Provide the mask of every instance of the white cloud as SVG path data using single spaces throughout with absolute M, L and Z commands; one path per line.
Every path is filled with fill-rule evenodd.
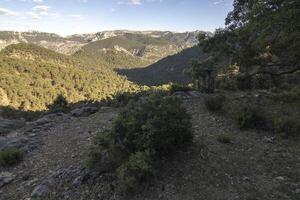
M 15 12 L 4 8 L 0 8 L 0 17 L 1 15 L 10 16 L 15 16 L 19 14 Z
M 137 6 L 142 4 L 142 0 L 126 0 L 127 1 L 118 1 L 117 4 L 120 5 L 125 5 L 123 4 L 128 5 L 132 5 Z M 159 3 L 163 2 L 163 0 L 143 0 L 144 1 L 148 3 L 160 2 Z
M 36 7 L 35 5 L 32 9 L 33 13 L 32 16 L 37 15 L 35 16 L 39 16 L 34 18 L 37 18 L 39 17 L 40 19 L 40 16 L 47 16 L 49 15 L 49 11 L 50 7 L 45 5 L 37 5 Z
M 216 5 L 224 3 L 224 0 L 221 0 L 213 2 L 213 5 Z
M 38 3 L 43 3 L 45 1 L 43 0 L 33 0 L 33 2 Z
M 129 3 L 133 5 L 140 5 L 141 4 L 141 0 L 130 0 L 130 2 Z

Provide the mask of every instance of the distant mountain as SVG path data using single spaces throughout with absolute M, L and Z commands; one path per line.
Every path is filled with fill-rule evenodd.
M 168 31 L 139 31 L 118 30 L 114 31 L 106 31 L 89 34 L 79 34 L 63 37 L 53 33 L 31 32 L 22 32 L 0 31 L 0 50 L 11 44 L 24 43 L 35 44 L 57 52 L 69 55 L 73 55 L 78 58 L 87 60 L 92 63 L 96 63 L 100 62 L 104 65 L 114 68 L 122 68 L 143 67 L 153 63 L 167 56 L 175 54 L 185 49 L 193 46 L 197 44 L 197 35 L 201 32 L 199 31 L 180 33 L 176 33 Z
M 177 54 L 166 57 L 159 61 L 147 67 L 143 68 L 121 69 L 116 70 L 120 75 L 124 75 L 131 81 L 138 84 L 151 86 L 165 84 L 170 82 L 182 84 L 186 84 L 191 82 L 191 78 L 184 73 L 191 65 L 191 61 L 194 59 L 203 59 L 207 56 L 202 52 L 201 47 L 195 46 L 184 50 Z
M 29 32 L 22 32 L 4 31 L 0 31 L 0 50 L 11 44 L 25 43 L 34 44 L 53 50 L 60 53 L 67 54 L 71 54 L 75 52 L 83 46 L 84 44 L 80 42 L 76 41 L 69 40 L 56 34 L 51 33 L 35 32 L 37 31 Z
M 82 60 L 78 60 L 72 57 L 55 52 L 33 44 L 20 43 L 8 46 L 0 52 L 0 103 L 3 105 L 9 105 L 13 107 L 32 110 L 40 110 L 45 109 L 47 104 L 51 104 L 58 94 L 64 94 L 70 102 L 77 102 L 83 100 L 100 100 L 105 99 L 118 92 L 136 90 L 138 87 L 125 78 L 118 75 L 112 70 L 99 64 L 98 66 L 90 66 Z
M 121 62 L 116 61 L 121 59 L 116 58 L 114 63 L 112 60 L 114 68 L 119 68 L 142 67 L 153 63 L 167 56 L 175 54 L 185 49 L 193 46 L 197 44 L 197 37 L 200 32 L 199 31 L 182 33 L 175 33 L 167 31 L 166 32 L 158 31 L 107 31 L 105 32 L 101 32 L 91 35 L 76 35 L 68 37 L 68 39 L 74 40 L 82 42 L 84 41 L 89 43 L 81 48 L 77 54 L 78 57 L 82 56 L 86 57 L 91 56 L 90 59 L 98 58 L 107 52 L 118 52 L 118 55 L 122 54 L 124 55 L 119 57 L 126 57 L 131 62 L 127 63 Z M 132 58 L 128 58 L 129 55 Z M 127 64 L 127 66 L 123 65 Z

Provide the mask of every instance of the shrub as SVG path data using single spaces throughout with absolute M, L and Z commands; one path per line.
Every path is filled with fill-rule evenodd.
M 54 99 L 53 103 L 47 106 L 48 109 L 52 112 L 65 112 L 69 111 L 70 107 L 69 109 L 69 104 L 65 96 L 61 94 L 57 96 L 56 99 Z
M 214 96 L 206 97 L 204 101 L 206 107 L 209 111 L 214 112 L 218 112 L 222 110 L 224 105 L 225 97 L 222 95 L 218 95 Z
M 291 136 L 295 136 L 300 133 L 300 121 L 291 117 L 284 116 L 282 117 L 278 117 L 273 119 L 273 124 L 274 132 L 282 137 L 286 138 Z
M 230 136 L 226 134 L 222 134 L 217 136 L 217 141 L 219 141 L 221 143 L 228 144 L 232 143 L 232 140 Z
M 187 85 L 184 85 L 173 83 L 170 85 L 170 93 L 172 94 L 179 91 L 186 92 L 193 90 L 191 89 L 193 88 Z
M 182 102 L 175 97 L 162 97 L 156 94 L 153 94 L 146 98 L 136 102 L 129 103 L 120 113 L 117 119 L 114 123 L 113 132 L 117 138 L 127 150 L 131 152 L 142 151 L 149 148 L 159 154 L 167 154 L 178 147 L 184 144 L 192 139 L 192 135 L 190 117 L 181 103 Z
M 152 175 L 154 170 L 152 164 L 152 159 L 151 155 L 149 151 L 144 151 L 146 152 L 137 152 L 133 154 L 129 157 L 128 161 L 122 164 L 117 170 L 117 174 L 120 180 L 121 186 L 121 188 L 127 191 L 134 191 L 141 184 L 143 180 Z
M 244 74 L 239 74 L 237 77 L 237 81 L 238 89 L 243 90 L 248 90 L 252 89 L 252 77 L 250 75 Z
M 187 113 L 180 100 L 175 97 L 164 97 L 157 94 L 151 94 L 150 96 L 134 101 L 130 101 L 120 112 L 116 120 L 114 121 L 112 129 L 97 137 L 95 141 L 95 146 L 98 150 L 94 149 L 90 156 L 91 161 L 91 165 L 97 165 L 97 159 L 101 159 L 101 153 L 104 149 L 108 154 L 112 161 L 112 168 L 116 169 L 121 182 L 127 189 L 132 190 L 140 182 L 150 174 L 152 170 L 152 162 L 160 160 L 159 157 L 168 155 L 177 149 L 183 146 L 192 140 L 191 118 Z
M 113 105 L 116 106 L 124 106 L 128 104 L 130 100 L 134 100 L 134 101 L 138 100 L 139 96 L 138 94 L 134 93 L 127 92 L 123 92 L 121 93 L 117 93 L 113 98 Z
M 13 148 L 12 149 L 8 149 L 2 150 L 0 152 L 0 166 L 10 166 L 19 163 L 23 158 L 24 154 L 21 150 Z
M 238 124 L 241 129 L 252 128 L 264 129 L 266 126 L 266 121 L 263 110 L 261 108 L 250 105 L 248 106 L 243 106 L 236 114 L 236 119 Z

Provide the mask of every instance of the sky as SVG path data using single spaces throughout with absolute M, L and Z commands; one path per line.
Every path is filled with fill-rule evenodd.
M 0 0 L 0 30 L 27 31 L 37 30 L 37 31 L 57 33 L 64 36 L 78 33 L 89 33 L 107 30 L 158 30 L 182 32 L 200 30 L 213 32 L 217 28 L 224 27 L 224 20 L 230 10 L 232 10 L 232 4 L 233 0 Z

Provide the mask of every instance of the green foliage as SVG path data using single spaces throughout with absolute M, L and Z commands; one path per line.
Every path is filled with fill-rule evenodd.
M 190 117 L 177 98 L 173 97 L 164 97 L 154 94 L 146 98 L 137 102 L 132 102 L 128 104 L 126 108 L 122 110 L 114 124 L 114 132 L 118 138 L 122 141 L 122 143 L 129 152 L 143 151 L 147 149 L 151 149 L 158 154 L 167 154 L 171 152 L 181 145 L 191 140 L 192 136 Z
M 98 64 L 93 69 L 89 63 L 85 63 L 84 60 L 80 61 L 68 56 L 61 54 L 30 44 L 19 44 L 6 47 L 0 54 L 0 85 L 1 95 L 8 98 L 9 105 L 16 109 L 21 109 L 25 111 L 32 110 L 45 110 L 48 105 L 60 94 L 64 94 L 70 103 L 82 101 L 89 101 L 104 100 L 109 98 L 119 92 L 130 92 L 139 90 L 139 87 L 128 81 L 123 77 L 119 76 L 112 70 Z
M 225 100 L 225 96 L 221 95 L 216 95 L 212 96 L 209 96 L 205 98 L 204 102 L 207 109 L 212 112 L 218 112 L 222 111 L 224 104 Z
M 65 112 L 69 111 L 70 107 L 69 108 L 69 104 L 65 96 L 61 94 L 59 94 L 54 100 L 52 104 L 48 105 L 47 108 L 52 112 Z
M 22 160 L 24 155 L 23 151 L 22 151 L 18 149 L 13 148 L 11 149 L 0 150 L 0 166 L 9 166 L 14 165 L 18 163 Z
M 246 106 L 244 106 L 237 111 L 236 115 L 236 119 L 238 124 L 241 129 L 253 128 L 262 129 L 266 127 L 266 121 L 267 121 L 263 111 L 262 108 L 257 107 L 250 105 Z
M 108 152 L 113 164 L 118 170 L 118 174 L 120 179 L 128 189 L 131 189 L 151 174 L 153 161 L 159 161 L 160 156 L 169 155 L 177 149 L 182 147 L 189 142 L 191 142 L 193 136 L 191 126 L 190 117 L 178 99 L 174 97 L 162 96 L 158 94 L 151 94 L 150 96 L 141 98 L 135 101 L 130 101 L 120 112 L 117 119 L 114 121 L 112 129 L 101 136 L 95 138 L 95 148 L 98 148 L 91 153 L 91 166 L 98 164 L 97 159 L 100 159 L 101 152 L 104 150 Z
M 298 7 L 300 6 L 299 1 L 273 0 L 264 1 L 258 0 L 235 0 L 233 4 L 233 11 L 231 11 L 226 19 L 226 29 L 218 29 L 212 37 L 206 34 L 199 34 L 199 44 L 203 51 L 209 55 L 208 61 L 200 62 L 197 66 L 193 68 L 194 80 L 200 79 L 203 68 L 215 68 L 219 71 L 225 68 L 229 68 L 233 64 L 239 66 L 238 88 L 245 90 L 256 88 L 261 89 L 269 89 L 273 83 L 277 88 L 283 81 L 288 83 L 288 79 L 281 79 L 282 76 L 291 76 L 300 71 L 299 58 L 300 54 L 299 29 L 295 28 L 300 26 L 299 20 L 300 14 Z M 300 80 L 298 76 L 292 83 L 297 84 Z M 269 77 L 261 75 L 268 75 Z
M 154 172 L 152 157 L 151 153 L 148 151 L 144 151 L 146 152 L 137 152 L 133 154 L 131 154 L 127 162 L 123 163 L 117 170 L 117 174 L 120 180 L 121 186 L 122 189 L 128 191 L 133 191 L 137 189 L 143 181 L 144 180 L 150 176 L 153 175 Z
M 275 117 L 273 120 L 273 124 L 274 132 L 282 137 L 284 137 L 299 136 L 300 130 L 300 123 L 299 119 L 295 119 L 291 117 L 285 116 L 281 116 L 279 117 Z
M 219 141 L 221 143 L 228 144 L 232 143 L 232 139 L 230 135 L 226 134 L 221 134 L 217 136 L 217 141 Z
M 117 93 L 113 98 L 113 104 L 116 106 L 121 106 L 119 107 L 127 105 L 131 100 L 135 101 L 139 99 L 140 94 L 127 92 L 119 92 L 121 93 Z

